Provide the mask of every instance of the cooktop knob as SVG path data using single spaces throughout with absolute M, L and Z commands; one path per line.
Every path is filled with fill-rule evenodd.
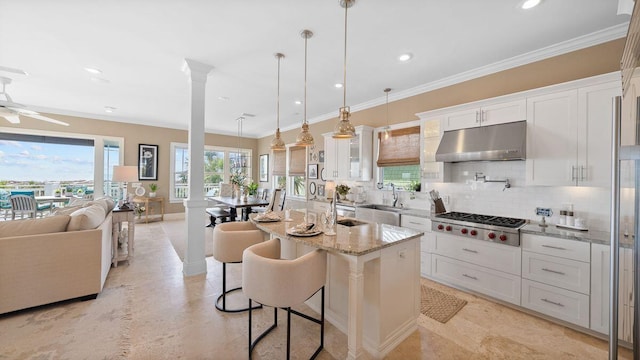
M 445 230 L 447 231 L 451 231 L 452 229 L 452 227 L 450 226 L 446 226 Z
M 499 238 L 501 241 L 505 241 L 507 240 L 507 236 L 503 234 L 502 235 L 501 234 Z
M 466 228 L 462 228 L 461 231 L 462 234 L 467 234 L 468 230 Z
M 437 227 L 438 230 L 443 230 L 444 228 L 445 227 L 441 224 L 440 223 Z
M 492 232 L 490 232 L 489 234 L 488 232 L 488 236 L 490 239 L 494 239 L 496 236 L 496 234 Z
M 477 235 L 477 231 L 475 230 L 471 230 L 470 233 L 472 236 L 476 236 Z

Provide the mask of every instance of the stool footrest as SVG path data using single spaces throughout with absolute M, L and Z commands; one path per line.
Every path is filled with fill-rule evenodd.
M 222 293 L 216 300 L 215 306 L 217 310 L 224 312 L 230 313 L 234 313 L 248 311 L 249 307 L 242 308 L 238 309 L 228 309 L 226 308 L 226 304 L 223 300 L 223 304 L 221 307 L 220 303 L 226 295 L 232 292 L 243 289 L 241 288 L 243 287 L 236 287 L 238 288 L 234 288 Z M 263 307 L 260 303 L 259 305 L 252 307 L 252 309 L 259 309 Z

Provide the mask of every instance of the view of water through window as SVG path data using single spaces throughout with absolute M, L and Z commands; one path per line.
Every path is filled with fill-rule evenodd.
M 94 147 L 85 145 L 75 145 L 51 143 L 44 143 L 9 140 L 0 140 L 0 180 L 4 185 L 8 182 L 72 182 L 93 181 L 94 173 Z

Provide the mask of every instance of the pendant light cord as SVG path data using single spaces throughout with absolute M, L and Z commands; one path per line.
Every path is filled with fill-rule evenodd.
M 346 100 L 347 78 L 346 74 L 347 64 L 347 13 L 350 1 L 351 0 L 344 0 L 345 2 L 345 30 L 344 53 L 344 57 L 343 80 L 343 107 L 346 107 Z
M 280 104 L 280 62 L 282 57 L 281 54 L 277 54 L 278 62 L 277 81 L 277 128 L 279 131 L 279 124 Z
M 305 37 L 305 52 L 304 57 L 305 55 L 304 66 L 304 122 L 306 125 L 307 121 L 307 43 L 309 35 L 305 33 L 304 39 Z

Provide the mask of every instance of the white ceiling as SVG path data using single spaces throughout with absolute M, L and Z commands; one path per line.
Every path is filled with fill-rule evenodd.
M 206 130 L 214 133 L 237 134 L 236 118 L 244 112 L 257 115 L 244 122 L 244 136 L 259 137 L 273 134 L 276 120 L 276 96 L 277 62 L 273 54 L 281 51 L 286 57 L 281 64 L 281 129 L 291 129 L 300 125 L 305 107 L 293 103 L 304 98 L 304 42 L 299 31 L 310 28 L 315 34 L 308 42 L 308 118 L 310 122 L 336 117 L 344 95 L 334 84 L 342 81 L 344 50 L 344 10 L 337 0 L 186 0 L 182 1 L 152 0 L 118 1 L 80 0 L 0 0 L 0 66 L 24 69 L 28 76 L 0 71 L 0 75 L 14 78 L 7 92 L 18 102 L 38 111 L 185 129 L 189 122 L 188 78 L 181 70 L 185 57 L 214 66 L 206 88 Z M 384 88 L 391 87 L 390 101 L 436 87 L 625 36 L 629 15 L 617 15 L 617 0 L 544 0 L 539 7 L 526 11 L 517 8 L 521 0 L 359 0 L 348 12 L 347 104 L 354 110 L 384 103 Z M 92 81 L 92 75 L 82 69 L 88 66 L 98 67 L 108 83 Z M 408 63 L 400 63 L 396 57 L 407 51 L 415 56 Z M 104 113 L 105 105 L 117 108 L 112 114 Z

